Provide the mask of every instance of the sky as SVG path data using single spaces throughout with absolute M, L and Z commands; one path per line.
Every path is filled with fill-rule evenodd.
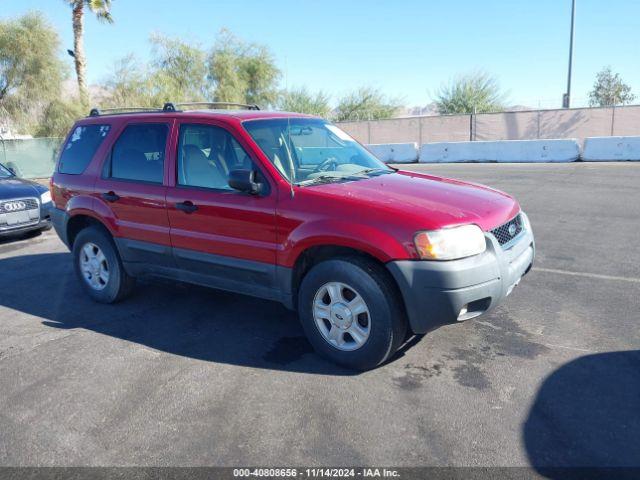
M 117 60 L 132 52 L 144 61 L 150 54 L 149 35 L 156 32 L 177 36 L 209 49 L 221 27 L 227 28 L 245 40 L 265 44 L 270 48 L 282 73 L 281 87 L 306 87 L 331 93 L 334 102 L 340 95 L 364 85 L 374 87 L 410 106 L 426 105 L 431 102 L 441 85 L 462 74 L 480 70 L 494 75 L 507 93 L 508 104 L 548 108 L 560 107 L 567 80 L 571 0 L 390 0 L 384 1 L 354 0 L 113 0 L 112 14 L 116 23 L 104 24 L 87 15 L 85 45 L 88 61 L 89 83 L 105 80 Z M 609 64 L 640 96 L 640 0 L 577 0 L 572 95 L 574 106 L 585 105 L 597 71 Z M 65 0 L 0 0 L 0 18 L 16 17 L 30 10 L 41 10 L 59 33 L 62 41 L 61 54 L 72 46 L 71 11 Z M 65 54 L 64 58 L 72 68 L 72 59 Z

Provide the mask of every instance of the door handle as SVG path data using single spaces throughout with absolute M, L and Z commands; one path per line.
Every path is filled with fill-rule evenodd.
M 183 201 L 185 202 L 176 203 L 175 205 L 177 209 L 189 214 L 194 212 L 198 210 L 198 206 L 194 205 L 191 201 Z
M 104 200 L 112 203 L 117 201 L 121 198 L 120 197 L 112 191 L 108 191 L 110 192 L 104 193 L 101 195 Z

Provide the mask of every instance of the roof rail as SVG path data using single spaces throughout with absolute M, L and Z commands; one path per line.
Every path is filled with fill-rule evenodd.
M 195 106 L 202 106 L 211 108 L 232 107 L 238 107 L 245 108 L 251 110 L 260 110 L 259 106 L 255 104 L 248 104 L 229 102 L 189 102 L 185 103 L 177 103 L 174 105 L 181 106 L 188 106 L 186 107 Z
M 123 114 L 133 112 L 143 113 L 148 112 L 148 113 L 161 112 L 177 112 L 175 105 L 167 101 L 162 108 L 144 107 L 118 107 L 101 109 L 97 108 L 91 108 L 89 115 L 91 117 L 106 115 L 112 115 Z
M 245 108 L 251 110 L 260 110 L 259 106 L 255 104 L 246 104 L 230 102 L 196 102 L 176 103 L 166 102 L 162 108 L 144 107 L 117 107 L 101 109 L 97 108 L 92 108 L 88 116 L 93 117 L 105 115 L 116 115 L 134 112 L 143 113 L 166 112 L 175 112 L 179 111 L 175 106 L 181 106 L 192 107 L 199 106 L 211 108 L 219 108 L 236 107 Z

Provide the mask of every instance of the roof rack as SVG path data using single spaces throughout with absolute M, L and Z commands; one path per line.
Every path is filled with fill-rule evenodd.
M 168 102 L 164 104 L 162 108 L 144 107 L 118 107 L 101 109 L 97 108 L 92 108 L 88 116 L 93 117 L 105 115 L 113 115 L 124 114 L 133 112 L 144 113 L 167 112 L 175 112 L 180 111 L 175 106 L 184 106 L 188 107 L 201 106 L 214 109 L 219 108 L 237 107 L 244 108 L 251 110 L 260 110 L 259 106 L 255 104 L 246 104 L 230 102 L 197 102 L 175 103 Z
M 149 112 L 147 113 L 162 112 L 177 112 L 175 105 L 167 101 L 162 108 L 142 107 L 118 107 L 102 109 L 96 108 L 92 108 L 90 111 L 89 116 L 92 117 L 104 115 L 113 115 L 124 114 L 134 112 L 142 113 Z
M 189 102 L 185 103 L 176 103 L 175 106 L 185 106 L 189 107 L 194 106 L 201 106 L 208 107 L 214 109 L 223 107 L 239 107 L 244 108 L 250 110 L 260 110 L 259 106 L 255 104 L 248 104 L 229 102 Z

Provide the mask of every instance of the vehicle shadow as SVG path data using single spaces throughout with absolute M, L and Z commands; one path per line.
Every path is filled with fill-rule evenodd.
M 567 363 L 547 377 L 540 389 L 523 428 L 524 443 L 531 465 L 541 474 L 550 478 L 595 478 L 599 477 L 636 478 L 640 475 L 640 350 L 587 355 Z M 588 467 L 584 470 L 567 470 L 567 467 Z
M 332 364 L 316 354 L 305 337 L 296 315 L 278 303 L 170 281 L 141 281 L 131 298 L 115 305 L 104 305 L 92 302 L 83 291 L 73 272 L 71 255 L 67 253 L 48 253 L 0 258 L 0 306 L 39 317 L 46 326 L 59 329 L 83 329 L 137 343 L 153 349 L 200 360 L 260 368 L 303 372 L 312 374 L 355 375 L 359 373 Z
M 36 231 L 25 232 L 27 233 L 6 234 L 0 237 L 0 247 L 7 245 L 13 244 L 19 241 L 27 240 L 41 236 L 43 232 L 40 230 L 34 230 Z

